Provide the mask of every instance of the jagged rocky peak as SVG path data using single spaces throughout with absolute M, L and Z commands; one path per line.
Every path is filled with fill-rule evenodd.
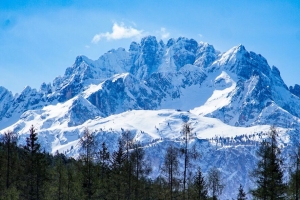
M 272 81 L 273 79 L 273 84 L 279 86 L 283 86 L 287 91 L 288 89 L 288 88 L 284 82 L 281 76 L 280 72 L 278 68 L 274 66 L 272 66 L 271 70 L 273 78 Z
M 231 66 L 235 65 L 236 61 L 245 58 L 250 58 L 249 53 L 245 48 L 243 45 L 238 45 L 228 50 L 227 52 L 223 53 L 219 61 L 219 65 L 227 66 Z
M 32 89 L 30 86 L 26 86 L 20 94 L 18 95 L 17 100 L 20 99 L 18 100 L 23 100 L 31 93 L 36 93 L 37 92 L 36 89 Z
M 162 39 L 161 41 L 160 39 L 159 44 L 161 47 L 165 47 L 165 45 Z
M 133 63 L 130 72 L 134 75 L 139 79 L 147 79 L 152 73 L 159 72 L 177 72 L 183 67 L 188 64 L 197 66 L 205 68 L 211 64 L 218 56 L 219 52 L 215 50 L 213 46 L 206 43 L 202 43 L 198 44 L 197 40 L 180 37 L 176 39 L 172 38 L 168 40 L 167 45 L 161 40 L 158 42 L 155 36 L 148 36 L 141 39 L 141 43 L 139 44 L 136 42 L 132 42 L 129 48 L 130 55 Z
M 157 42 L 157 40 L 155 36 L 148 36 L 143 38 L 142 39 L 140 45 L 134 42 L 130 44 L 130 49 L 132 61 L 133 64 L 130 70 L 130 72 L 134 75 L 139 79 L 145 79 L 149 77 L 153 72 L 156 72 L 161 62 L 161 59 L 163 55 L 163 48 L 161 45 L 161 43 Z
M 143 64 L 150 66 L 156 65 L 158 61 L 159 57 L 158 54 L 159 48 L 159 44 L 157 41 L 155 36 L 147 36 L 149 37 L 142 38 L 141 43 L 141 51 L 143 59 Z
M 170 38 L 168 41 L 166 46 L 168 47 L 168 48 L 172 46 L 176 41 L 174 38 Z
M 207 43 L 201 42 L 198 44 L 198 48 L 196 54 L 196 60 L 194 64 L 195 65 L 203 68 L 207 68 L 209 66 L 217 59 L 220 52 L 214 49 L 216 48 L 212 47 L 214 46 Z
M 12 97 L 12 94 L 9 90 L 2 86 L 0 86 L 0 100 L 2 96 L 3 97 L 5 95 L 6 95 L 10 94 Z
M 178 45 L 183 47 L 185 50 L 195 53 L 197 49 L 198 45 L 197 41 L 193 39 L 189 39 L 185 37 L 179 37 L 176 42 L 177 45 L 178 43 Z
M 300 85 L 296 84 L 294 86 L 290 86 L 289 89 L 290 92 L 295 95 L 299 97 L 300 97 Z
M 189 39 L 184 37 L 180 37 L 175 41 L 177 42 L 173 43 L 171 47 L 173 51 L 173 55 L 172 56 L 174 60 L 175 65 L 177 66 L 177 70 L 178 70 L 182 67 L 187 64 L 194 64 L 194 63 L 196 59 L 196 53 L 198 46 L 198 42 L 193 39 Z
M 129 50 L 129 52 L 139 52 L 140 48 L 139 44 L 137 42 L 133 41 L 130 45 Z
M 47 94 L 51 94 L 52 92 L 52 88 L 51 83 L 45 84 L 47 83 L 43 82 L 40 87 L 40 92 L 47 95 Z
M 69 109 L 69 116 L 70 114 L 68 125 L 70 127 L 80 125 L 84 123 L 84 122 L 88 120 L 92 120 L 98 117 L 102 117 L 103 115 L 98 109 L 82 96 L 81 95 L 77 95 L 79 96 L 75 97 L 70 108 Z
M 2 119 L 4 115 L 7 111 L 9 108 L 9 106 L 12 100 L 13 100 L 13 96 L 12 93 L 5 88 L 1 86 L 0 87 L 0 120 Z
M 271 69 L 266 59 L 259 54 L 257 54 L 251 51 L 250 52 L 246 50 L 246 49 L 243 45 L 239 45 L 232 48 L 226 52 L 222 54 L 215 64 L 214 62 L 212 66 L 214 69 L 215 67 L 219 68 L 221 67 L 238 75 L 240 77 L 238 78 L 248 79 L 253 75 L 258 75 L 263 74 L 267 76 L 269 76 L 271 72 Z
M 91 64 L 93 61 L 89 59 L 85 56 L 80 55 L 82 56 L 77 56 L 74 63 L 71 67 L 68 67 L 65 72 L 65 76 L 70 76 L 74 74 L 78 74 L 83 72 L 89 64 Z

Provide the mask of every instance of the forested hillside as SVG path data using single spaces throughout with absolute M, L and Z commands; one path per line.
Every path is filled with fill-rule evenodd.
M 202 155 L 195 149 L 188 146 L 189 141 L 192 137 L 192 131 L 189 123 L 184 123 L 181 131 L 184 137 L 184 141 L 180 147 L 170 144 L 165 153 L 160 175 L 154 179 L 149 176 L 154 166 L 150 161 L 145 158 L 145 150 L 140 144 L 135 142 L 130 131 L 124 131 L 115 151 L 109 152 L 106 143 L 97 141 L 94 133 L 86 128 L 79 141 L 80 154 L 77 159 L 72 158 L 58 152 L 52 155 L 44 151 L 38 142 L 38 134 L 33 125 L 29 131 L 25 146 L 17 146 L 18 137 L 16 133 L 8 131 L 1 136 L 0 151 L 0 199 L 105 199 L 117 200 L 130 199 L 134 200 L 151 199 L 218 199 L 226 185 L 223 181 L 224 176 L 218 168 L 213 167 L 204 175 L 198 164 Z M 258 161 L 255 168 L 250 174 L 255 186 L 247 191 L 241 183 L 240 188 L 231 188 L 236 196 L 232 196 L 233 199 L 298 199 L 300 190 L 300 149 L 293 155 L 289 166 L 284 166 L 280 149 L 277 142 L 277 129 L 272 126 L 267 136 L 259 145 L 257 152 Z M 288 181 L 284 177 L 283 169 L 290 171 Z M 178 159 L 184 160 L 181 164 Z

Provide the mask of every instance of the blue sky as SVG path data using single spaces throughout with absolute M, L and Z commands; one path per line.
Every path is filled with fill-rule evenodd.
M 45 0 L 1 0 L 0 5 L 0 85 L 5 87 L 14 93 L 19 92 L 27 85 L 38 89 L 42 82 L 51 82 L 56 76 L 63 75 L 66 68 L 72 65 L 77 55 L 85 55 L 92 59 L 96 59 L 109 50 L 113 48 L 123 47 L 127 50 L 131 41 L 139 41 L 141 37 L 148 35 L 154 35 L 159 39 L 175 38 L 182 36 L 210 43 L 217 49 L 223 52 L 236 45 L 243 44 L 247 50 L 262 54 L 268 61 L 270 65 L 274 65 L 278 67 L 284 80 L 288 86 L 296 83 L 300 84 L 300 1 L 215 1 L 167 0 L 163 1 L 153 0 L 149 1 L 131 0 L 80 0 L 51 1 Z

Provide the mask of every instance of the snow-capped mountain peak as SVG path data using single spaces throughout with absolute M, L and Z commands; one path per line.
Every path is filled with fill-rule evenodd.
M 114 149 L 114 143 L 125 128 L 135 133 L 135 140 L 143 144 L 149 156 L 154 155 L 158 164 L 163 158 L 159 149 L 165 149 L 167 144 L 171 142 L 181 145 L 180 133 L 181 125 L 187 118 L 195 131 L 193 140 L 203 155 L 203 170 L 208 171 L 210 162 L 222 169 L 223 173 L 231 177 L 226 183 L 233 187 L 241 183 L 251 185 L 245 174 L 254 164 L 255 160 L 254 150 L 258 141 L 263 138 L 270 125 L 276 125 L 280 131 L 282 143 L 287 152 L 297 138 L 296 130 L 300 127 L 300 86 L 287 87 L 281 77 L 279 69 L 274 66 L 270 67 L 266 59 L 262 56 L 246 49 L 243 45 L 236 46 L 223 53 L 216 50 L 210 44 L 183 37 L 168 40 L 167 44 L 153 36 L 143 37 L 140 42 L 132 42 L 128 51 L 123 48 L 113 49 L 101 56 L 96 60 L 92 60 L 84 56 L 78 56 L 72 66 L 68 67 L 63 75 L 56 78 L 50 84 L 42 83 L 39 91 L 28 86 L 21 93 L 14 96 L 6 89 L 0 86 L 0 127 L 3 131 L 10 130 L 18 132 L 20 136 L 20 143 L 24 142 L 31 124 L 35 125 L 39 132 L 39 140 L 47 151 L 52 152 L 59 151 L 75 156 L 78 149 L 76 145 L 83 129 L 87 127 L 96 132 L 100 139 L 111 145 L 110 150 Z M 232 162 L 241 167 L 240 171 L 234 173 L 231 167 Z M 245 161 L 247 166 L 242 166 L 236 159 Z M 228 160 L 221 158 L 226 154 Z M 153 176 L 157 175 L 160 171 L 156 171 Z

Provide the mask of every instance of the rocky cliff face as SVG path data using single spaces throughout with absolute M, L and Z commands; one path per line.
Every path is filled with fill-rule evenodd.
M 280 133 L 280 141 L 282 145 L 284 154 L 290 151 L 299 137 L 297 133 L 300 123 L 300 86 L 287 87 L 282 79 L 278 68 L 269 66 L 267 60 L 259 54 L 249 51 L 244 46 L 239 45 L 222 54 L 209 44 L 182 37 L 175 39 L 170 39 L 166 44 L 162 41 L 158 41 L 154 36 L 144 37 L 140 42 L 132 42 L 128 50 L 121 48 L 109 51 L 97 60 L 91 60 L 84 56 L 78 56 L 72 66 L 66 69 L 65 74 L 54 79 L 53 83 L 43 83 L 39 90 L 27 87 L 19 94 L 14 96 L 6 89 L 0 86 L 0 127 L 2 131 L 13 130 L 20 134 L 20 143 L 24 142 L 30 126 L 35 125 L 39 132 L 40 141 L 47 151 L 53 152 L 57 150 L 73 156 L 77 155 L 77 143 L 83 129 L 87 127 L 96 132 L 100 140 L 107 142 L 112 150 L 121 132 L 126 129 L 133 132 L 136 140 L 143 144 L 152 163 L 161 165 L 164 151 L 169 143 L 181 144 L 181 138 L 180 132 L 183 121 L 189 120 L 193 128 L 195 136 L 192 142 L 202 154 L 201 167 L 205 172 L 212 166 L 219 167 L 224 175 L 226 184 L 230 188 L 238 188 L 239 183 L 251 188 L 251 182 L 248 178 L 249 172 L 255 164 L 255 150 L 259 141 L 265 137 L 270 125 L 276 125 Z M 231 189 L 225 189 L 224 198 L 229 196 Z M 152 176 L 156 176 L 160 173 L 157 167 Z

